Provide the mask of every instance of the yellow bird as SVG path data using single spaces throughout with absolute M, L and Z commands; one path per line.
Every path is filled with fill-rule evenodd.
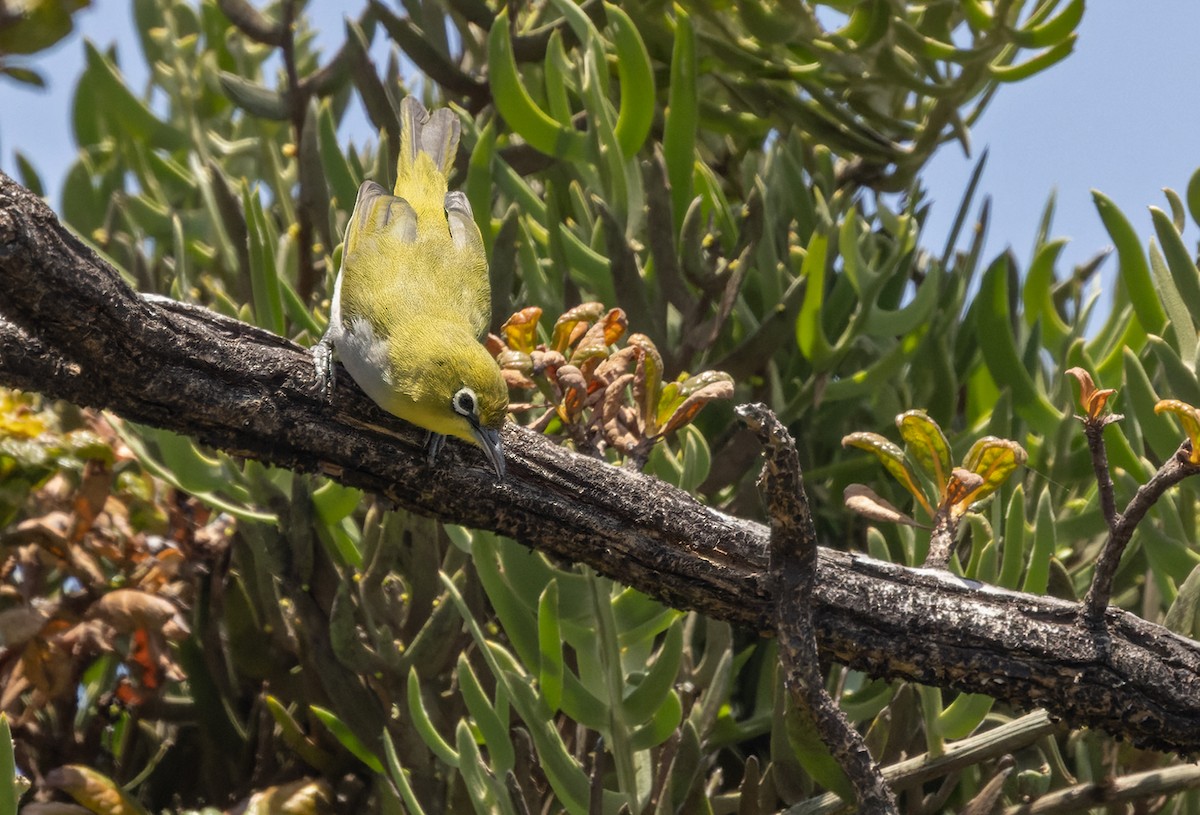
M 490 322 L 490 290 L 485 249 L 465 194 L 448 190 L 448 178 L 460 138 L 460 123 L 454 111 L 442 108 L 430 113 L 411 95 L 401 102 L 401 142 L 394 196 L 372 180 L 362 183 L 346 232 L 342 262 L 335 285 L 328 330 L 313 351 L 320 383 L 328 397 L 333 382 L 332 349 L 355 381 L 381 408 L 428 431 L 426 446 L 430 462 L 434 461 L 449 434 L 481 446 L 499 478 L 504 478 L 504 459 L 499 432 L 508 406 L 507 388 L 495 360 L 479 342 Z

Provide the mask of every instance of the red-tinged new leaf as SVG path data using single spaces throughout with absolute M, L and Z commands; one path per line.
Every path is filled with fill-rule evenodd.
M 896 523 L 914 526 L 923 526 L 892 505 L 864 484 L 849 484 L 844 491 L 844 503 L 846 507 L 857 514 L 872 520 L 887 523 Z
M 943 499 L 942 507 L 949 507 L 952 517 L 960 517 L 974 500 L 972 496 L 986 484 L 984 476 L 963 468 L 957 467 L 952 470 L 951 476 L 946 486 Z
M 908 490 L 932 518 L 934 509 L 921 489 L 915 473 L 907 462 L 904 452 L 899 446 L 877 433 L 861 431 L 849 434 L 842 439 L 842 447 L 854 447 L 871 453 L 877 457 L 888 472 Z
M 1166 399 L 1157 402 L 1154 409 L 1156 414 L 1170 413 L 1176 416 L 1182 425 L 1191 443 L 1191 451 L 1189 455 L 1189 461 L 1193 464 L 1200 464 L 1200 412 L 1193 406 L 1178 399 Z
M 932 479 L 944 496 L 952 465 L 950 446 L 940 426 L 922 410 L 910 410 L 897 416 L 896 424 L 912 458 Z
M 1077 367 L 1072 367 L 1065 372 L 1072 376 L 1078 381 L 1080 388 L 1079 401 L 1084 413 L 1091 419 L 1097 419 L 1103 411 L 1109 398 L 1116 393 L 1115 389 L 1098 389 L 1089 373 L 1084 369 Z
M 537 345 L 537 326 L 543 310 L 536 306 L 530 306 L 515 313 L 503 324 L 502 330 L 506 344 L 510 349 L 527 354 L 531 353 Z
M 570 422 L 581 413 L 586 404 L 587 398 L 587 382 L 581 371 L 575 365 L 563 365 L 557 369 L 557 383 L 563 395 L 559 410 L 559 414 L 564 422 Z

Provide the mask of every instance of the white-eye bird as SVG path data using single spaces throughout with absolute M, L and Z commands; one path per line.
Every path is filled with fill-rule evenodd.
M 394 196 L 372 180 L 362 183 L 346 232 L 341 267 L 335 284 L 328 330 L 313 352 L 319 380 L 328 396 L 333 379 L 331 347 L 357 384 L 383 409 L 428 431 L 427 452 L 432 463 L 449 434 L 481 446 L 499 478 L 505 473 L 500 433 L 508 404 L 508 390 L 495 360 L 479 341 L 490 323 L 490 289 L 485 248 L 465 194 L 448 190 L 448 177 L 459 143 L 460 123 L 453 110 L 439 108 L 431 114 L 411 95 L 401 103 L 401 141 Z

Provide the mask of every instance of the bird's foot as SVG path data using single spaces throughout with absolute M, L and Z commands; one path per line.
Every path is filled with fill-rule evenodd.
M 446 439 L 446 435 L 426 431 L 425 447 L 427 455 L 427 462 L 432 466 L 435 462 L 437 457 L 445 445 Z

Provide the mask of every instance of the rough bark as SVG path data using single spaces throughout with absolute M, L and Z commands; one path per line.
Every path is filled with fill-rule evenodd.
M 207 445 L 290 469 L 322 472 L 344 483 L 384 494 L 399 505 L 442 520 L 493 530 L 558 557 L 579 561 L 668 603 L 765 632 L 773 629 L 773 602 L 768 575 L 768 530 L 762 525 L 728 516 L 653 478 L 619 469 L 559 448 L 529 431 L 511 425 L 503 432 L 509 463 L 507 480 L 498 484 L 479 451 L 451 441 L 435 468 L 425 465 L 420 432 L 380 412 L 343 374 L 330 407 L 318 400 L 313 366 L 306 349 L 259 329 L 199 308 L 137 296 L 110 267 L 70 235 L 41 200 L 0 173 L 0 383 L 46 394 L 193 436 Z M 1107 638 L 1080 624 L 1079 604 L 969 584 L 941 572 L 915 570 L 823 548 L 813 616 L 822 657 L 882 676 L 991 695 L 1020 708 L 1042 707 L 1072 725 L 1098 727 L 1142 746 L 1188 753 L 1200 751 L 1200 645 L 1117 609 L 1107 610 Z

